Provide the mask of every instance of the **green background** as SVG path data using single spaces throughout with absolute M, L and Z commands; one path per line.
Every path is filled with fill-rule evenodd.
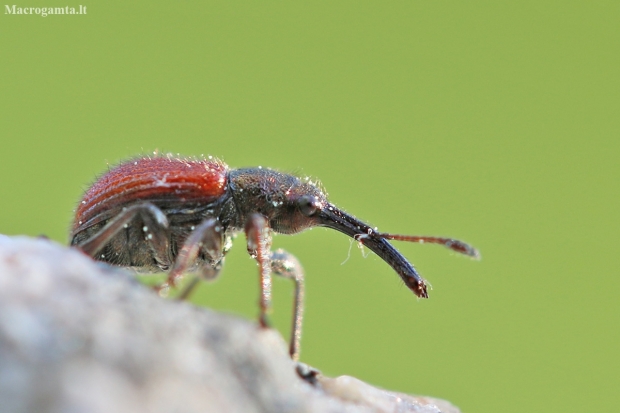
M 446 398 L 468 412 L 575 411 L 615 411 L 620 383 L 618 278 L 620 83 L 620 2 L 315 2 L 311 4 L 275 2 L 87 2 L 87 16 L 17 16 L 0 13 L 0 233 L 46 235 L 65 244 L 73 209 L 85 187 L 110 164 L 155 150 L 192 155 L 209 154 L 221 157 L 232 167 L 265 166 L 319 177 L 337 205 L 387 232 L 454 236 L 473 243 L 484 257 L 479 263 L 434 246 L 398 243 L 398 247 L 433 285 L 430 300 L 417 300 L 386 264 L 370 253 L 366 258 L 340 232 L 318 229 L 295 236 L 277 236 L 274 245 L 292 251 L 306 267 L 308 298 L 301 359 L 330 375 L 349 374 L 385 388 Z M 202 286 L 194 301 L 253 319 L 257 312 L 257 270 L 239 237 L 216 284 Z M 276 280 L 273 318 L 277 327 L 288 336 L 292 287 L 284 280 Z

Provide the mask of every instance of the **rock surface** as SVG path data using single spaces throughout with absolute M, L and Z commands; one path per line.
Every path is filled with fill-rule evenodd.
M 90 412 L 94 413 L 235 412 L 432 412 L 459 413 L 458 409 L 444 401 L 389 392 L 371 386 L 351 377 L 328 378 L 319 375 L 314 385 L 300 378 L 287 354 L 285 343 L 276 331 L 259 329 L 255 323 L 181 302 L 163 299 L 134 280 L 128 272 L 95 262 L 81 253 L 46 240 L 0 236 L 0 412 Z

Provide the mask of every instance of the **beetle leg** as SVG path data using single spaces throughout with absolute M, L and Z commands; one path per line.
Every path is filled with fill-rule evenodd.
M 220 223 L 214 218 L 209 218 L 196 227 L 189 235 L 186 239 L 178 253 L 177 257 L 168 274 L 167 281 L 155 288 L 158 293 L 163 295 L 172 287 L 176 287 L 177 283 L 181 280 L 185 272 L 193 266 L 200 251 L 204 251 L 214 262 L 220 262 L 222 255 L 222 228 Z
M 179 295 L 175 297 L 177 300 L 182 301 L 186 300 L 192 293 L 200 282 L 200 278 L 197 276 L 193 276 L 191 280 L 183 287 L 183 289 Z
M 259 306 L 260 310 L 259 317 L 259 322 L 262 327 L 269 327 L 269 323 L 267 315 L 270 310 L 271 298 L 271 270 L 269 252 L 271 244 L 271 235 L 267 220 L 261 214 L 255 213 L 248 218 L 245 226 L 245 230 L 247 241 L 247 248 L 248 252 L 257 262 L 259 266 L 259 281 L 260 295 Z
M 200 266 L 199 270 L 199 274 L 194 276 L 187 284 L 183 289 L 181 293 L 175 299 L 182 300 L 186 300 L 192 293 L 201 280 L 210 281 L 215 280 L 219 276 L 222 266 L 223 262 L 223 258 L 215 265 L 206 264 Z
M 302 267 L 298 260 L 291 254 L 281 249 L 271 253 L 270 260 L 271 269 L 273 273 L 279 276 L 293 280 L 295 284 L 294 305 L 294 309 L 289 350 L 291 358 L 295 361 L 299 360 L 301 333 L 302 329 L 304 290 L 304 276 Z
M 117 216 L 111 220 L 98 232 L 89 238 L 77 245 L 81 250 L 92 257 L 95 257 L 108 242 L 121 231 L 126 228 L 129 223 L 137 217 L 141 218 L 144 224 L 145 237 L 153 251 L 154 257 L 159 264 L 168 268 L 171 264 L 169 245 L 169 223 L 164 213 L 154 205 L 150 203 L 141 203 L 126 208 L 119 212 Z

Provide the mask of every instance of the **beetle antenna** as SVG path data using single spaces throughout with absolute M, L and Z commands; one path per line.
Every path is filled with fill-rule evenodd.
M 381 238 L 388 240 L 393 240 L 410 242 L 439 244 L 459 253 L 469 256 L 477 260 L 481 258 L 479 251 L 470 245 L 464 242 L 455 239 L 429 236 L 414 236 L 383 233 L 377 233 L 376 235 Z

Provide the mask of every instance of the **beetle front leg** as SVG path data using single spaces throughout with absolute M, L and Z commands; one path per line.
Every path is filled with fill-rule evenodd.
M 257 262 L 259 266 L 259 281 L 260 295 L 259 306 L 260 310 L 259 317 L 259 322 L 262 327 L 269 327 L 270 324 L 267 317 L 271 304 L 271 269 L 269 251 L 271 244 L 271 237 L 270 230 L 266 218 L 257 213 L 253 213 L 248 219 L 245 226 L 245 230 L 247 241 L 247 248 L 248 252 Z
M 171 263 L 169 247 L 169 223 L 164 213 L 157 207 L 150 203 L 143 203 L 130 206 L 120 211 L 116 217 L 108 222 L 101 230 L 84 241 L 77 243 L 77 247 L 90 256 L 94 257 L 121 231 L 126 228 L 129 223 L 138 217 L 143 221 L 145 239 L 149 244 L 153 251 L 154 257 L 158 263 L 163 267 L 169 267 Z
M 279 249 L 270 254 L 270 264 L 272 272 L 279 276 L 293 280 L 295 284 L 294 305 L 294 310 L 291 331 L 291 336 L 289 346 L 289 354 L 294 361 L 299 360 L 301 334 L 302 330 L 304 295 L 304 279 L 303 268 L 297 259 L 291 254 L 281 249 Z
M 193 230 L 184 242 L 182 247 L 179 251 L 176 259 L 169 272 L 167 281 L 155 288 L 160 295 L 164 295 L 171 287 L 175 287 L 182 278 L 185 272 L 190 269 L 195 262 L 201 250 L 205 251 L 213 261 L 219 261 L 222 256 L 222 226 L 215 218 L 211 218 L 204 221 Z

